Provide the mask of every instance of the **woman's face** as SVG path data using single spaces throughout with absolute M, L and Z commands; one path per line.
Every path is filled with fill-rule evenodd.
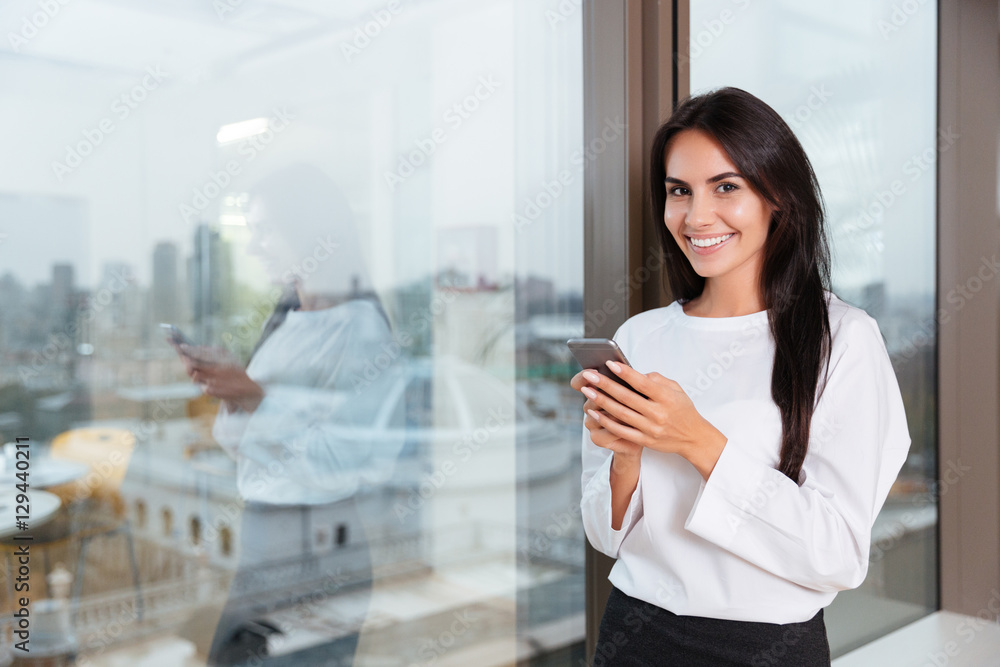
M 251 199 L 247 212 L 247 225 L 251 234 L 248 243 L 247 250 L 248 254 L 257 257 L 271 280 L 276 283 L 288 282 L 289 274 L 297 259 L 296 255 L 284 235 L 277 230 L 277 222 L 269 218 L 264 201 L 256 197 Z
M 756 283 L 773 208 L 750 185 L 741 175 L 717 140 L 702 130 L 691 129 L 678 132 L 667 145 L 665 157 L 667 195 L 664 216 L 665 225 L 698 274 L 706 278 L 716 278 L 735 272 L 746 273 L 746 279 Z M 695 240 L 705 247 L 695 246 Z

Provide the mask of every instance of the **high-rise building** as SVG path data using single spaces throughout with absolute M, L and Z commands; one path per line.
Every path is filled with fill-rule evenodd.
M 169 242 L 161 242 L 156 244 L 153 253 L 153 264 L 151 298 L 150 306 L 153 321 L 173 323 L 180 321 L 181 307 L 180 299 L 181 295 L 178 272 L 178 250 L 176 244 Z
M 105 326 L 118 328 L 136 326 L 136 322 L 132 321 L 135 312 L 140 305 L 131 293 L 129 289 L 134 287 L 135 279 L 132 269 L 127 263 L 119 261 L 108 261 L 103 264 L 98 288 L 91 296 L 91 306 L 97 314 L 97 319 Z
M 201 223 L 194 231 L 194 251 L 188 262 L 188 276 L 193 319 L 196 331 L 195 335 L 199 342 L 209 344 L 216 342 L 215 338 L 222 330 L 227 313 L 231 306 L 228 301 L 232 293 L 232 265 L 229 246 L 220 236 L 219 231 L 206 223 Z
M 72 265 L 67 263 L 57 263 L 52 266 L 52 303 L 57 306 L 62 307 L 68 306 L 74 290 L 74 270 Z
M 63 328 L 68 324 L 69 314 L 72 308 L 74 296 L 74 270 L 72 265 L 67 263 L 57 263 L 52 265 L 52 278 L 49 295 L 50 329 L 57 330 Z

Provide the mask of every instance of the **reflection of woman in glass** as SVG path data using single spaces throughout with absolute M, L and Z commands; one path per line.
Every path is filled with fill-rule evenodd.
M 831 293 L 820 192 L 808 158 L 788 126 L 770 107 L 744 91 L 728 88 L 685 100 L 657 133 L 652 150 L 652 198 L 674 303 L 628 318 L 614 337 L 635 369 L 609 363 L 609 367 L 649 400 L 591 371 L 580 372 L 570 383 L 587 396 L 583 452 L 583 521 L 588 538 L 597 549 L 617 559 L 609 577 L 614 586 L 600 628 L 595 664 L 720 665 L 830 665 L 830 655 L 823 613 L 839 591 L 860 586 L 867 572 L 872 526 L 911 445 L 901 395 L 878 325 L 869 315 Z
M 370 559 L 354 497 L 359 488 L 380 484 L 390 474 L 398 447 L 374 436 L 373 428 L 385 394 L 379 380 L 360 382 L 366 361 L 373 359 L 392 337 L 386 316 L 371 288 L 347 201 L 332 182 L 316 169 L 298 165 L 273 174 L 251 192 L 247 222 L 252 232 L 250 249 L 262 262 L 272 278 L 287 285 L 286 293 L 269 320 L 245 370 L 232 364 L 197 361 L 199 350 L 186 350 L 185 364 L 192 379 L 223 402 L 212 435 L 237 461 L 238 488 L 245 502 L 242 526 L 240 564 L 209 655 L 211 664 L 255 663 L 266 653 L 265 640 L 274 627 L 264 616 L 322 589 L 325 600 L 343 592 L 371 589 Z M 347 637 L 303 658 L 300 664 L 336 664 L 335 658 L 350 661 L 358 637 Z M 329 626 L 348 625 L 360 619 L 329 619 Z M 364 614 L 364 608 L 353 599 L 354 611 Z

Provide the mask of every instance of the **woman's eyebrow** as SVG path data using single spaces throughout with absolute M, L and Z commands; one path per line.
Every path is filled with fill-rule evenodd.
M 737 178 L 743 178 L 741 175 L 735 172 L 725 172 L 712 177 L 705 182 L 712 183 L 728 178 L 736 177 Z
M 744 179 L 741 175 L 735 172 L 725 172 L 707 179 L 706 183 L 714 183 L 725 179 L 734 177 Z M 687 186 L 688 183 L 680 179 L 668 176 L 664 179 L 666 183 L 671 183 L 679 185 Z

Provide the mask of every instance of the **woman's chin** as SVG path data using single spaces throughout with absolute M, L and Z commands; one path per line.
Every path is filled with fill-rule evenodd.
M 689 262 L 696 274 L 703 278 L 713 278 L 723 274 L 725 271 L 720 271 L 718 267 L 706 266 L 705 262 L 697 261 L 701 258 L 696 257 L 694 258 L 689 258 Z
M 269 280 L 272 284 L 284 286 L 290 286 L 294 284 L 296 278 L 293 272 L 289 270 L 283 270 L 274 264 L 265 268 L 265 272 Z

